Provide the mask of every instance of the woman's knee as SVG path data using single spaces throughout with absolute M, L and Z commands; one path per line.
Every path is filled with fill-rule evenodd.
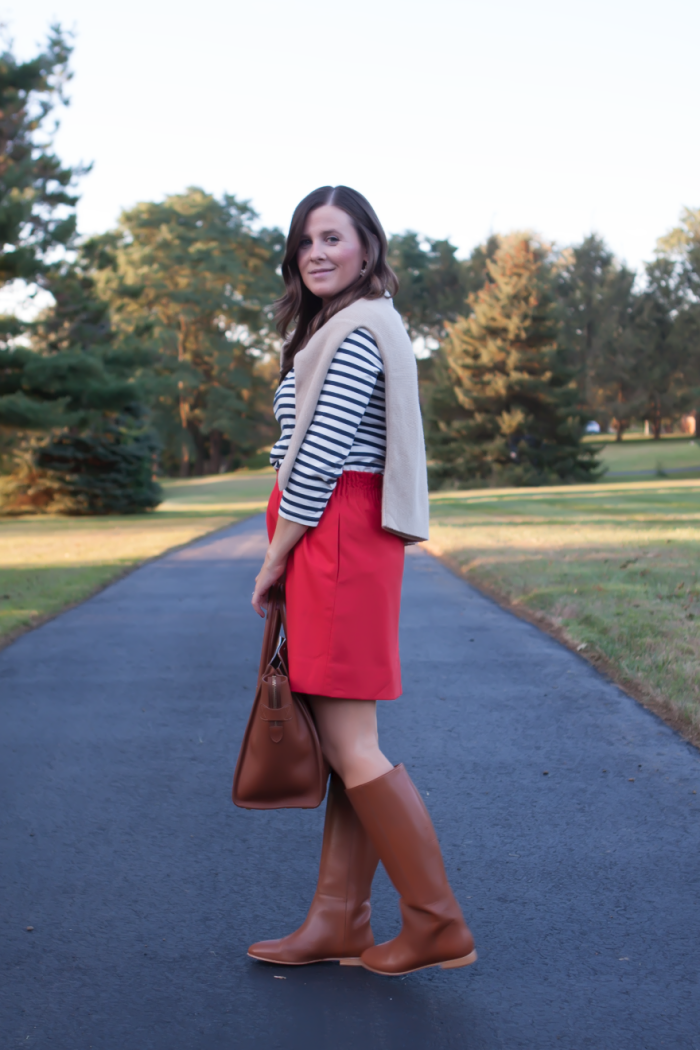
M 321 732 L 320 737 L 321 747 L 329 762 L 350 762 L 359 760 L 374 753 L 378 748 L 378 743 L 345 738 Z
M 324 753 L 330 765 L 338 774 L 344 782 L 357 779 L 358 771 L 374 768 L 386 761 L 376 742 L 363 744 L 356 741 L 352 743 L 346 742 L 339 746 L 323 746 Z

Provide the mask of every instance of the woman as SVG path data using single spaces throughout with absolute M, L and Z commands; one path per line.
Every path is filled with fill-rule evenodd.
M 424 804 L 402 764 L 394 768 L 379 748 L 375 701 L 396 699 L 401 693 L 398 641 L 399 608 L 405 544 L 429 536 L 425 455 L 418 397 L 416 364 L 408 336 L 390 298 L 399 285 L 386 260 L 387 238 L 370 204 L 357 191 L 341 186 L 316 189 L 299 204 L 292 219 L 282 270 L 286 291 L 278 305 L 278 327 L 283 339 L 295 325 L 283 348 L 280 384 L 273 405 L 282 433 L 270 456 L 279 476 L 268 507 L 269 547 L 253 593 L 252 606 L 263 617 L 268 590 L 286 571 L 290 687 L 308 696 L 326 758 L 332 768 L 317 889 L 304 925 L 289 936 L 252 945 L 248 953 L 259 960 L 292 965 L 335 960 L 383 974 L 403 974 L 429 966 L 460 967 L 476 960 L 473 939 L 447 881 L 435 832 Z M 376 947 L 370 925 L 370 886 L 380 858 L 400 896 L 403 930 L 391 941 Z

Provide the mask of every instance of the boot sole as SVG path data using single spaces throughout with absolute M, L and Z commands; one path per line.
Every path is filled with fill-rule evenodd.
M 252 954 L 248 951 L 247 956 L 257 961 L 262 961 L 269 964 L 281 966 L 296 966 L 313 965 L 317 963 L 333 962 L 337 962 L 341 965 L 352 966 L 362 966 L 361 958 L 357 957 L 340 958 L 336 957 L 321 958 L 297 962 L 285 961 L 278 959 L 268 958 L 261 956 Z
M 420 966 L 404 971 L 382 971 L 373 968 L 360 959 L 360 965 L 370 972 L 384 976 L 402 976 L 428 968 L 437 967 L 444 969 L 454 969 L 464 967 L 476 962 L 478 957 L 475 949 L 466 956 L 451 960 L 431 963 Z

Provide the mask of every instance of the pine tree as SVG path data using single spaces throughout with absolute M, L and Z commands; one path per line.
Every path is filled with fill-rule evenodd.
M 520 235 L 505 239 L 492 260 L 487 262 L 488 283 L 468 299 L 472 314 L 450 325 L 437 362 L 438 378 L 428 411 L 428 442 L 431 484 L 504 485 L 530 485 L 591 480 L 596 477 L 595 451 L 580 444 L 585 422 L 571 370 L 566 364 L 559 338 L 559 326 L 545 251 L 530 238 Z
M 412 340 L 423 339 L 428 349 L 433 349 L 446 335 L 445 323 L 455 321 L 466 313 L 468 296 L 482 287 L 486 279 L 486 264 L 498 248 L 498 239 L 492 235 L 484 245 L 477 246 L 466 260 L 457 260 L 456 255 L 457 248 L 448 241 L 423 238 L 414 232 L 408 231 L 400 235 L 392 235 L 389 241 L 389 261 L 399 280 L 399 290 L 394 300 L 394 305 L 402 317 Z
M 643 396 L 640 402 L 640 347 L 634 321 L 639 301 L 634 290 L 636 273 L 619 263 L 600 237 L 591 234 L 581 244 L 562 252 L 556 267 L 555 288 L 562 316 L 562 333 L 568 361 L 574 370 L 581 398 L 589 411 L 605 427 L 613 425 L 619 440 L 643 407 Z
M 106 417 L 99 426 L 79 435 L 65 429 L 42 440 L 35 440 L 18 452 L 16 468 L 4 487 L 3 511 L 10 514 L 40 512 L 74 515 L 127 514 L 151 510 L 161 502 L 162 492 L 153 475 L 158 453 L 158 445 L 153 433 L 136 414 L 126 412 L 113 419 Z
M 485 244 L 477 246 L 466 260 L 458 260 L 455 255 L 457 249 L 447 240 L 435 240 L 421 237 L 410 230 L 400 235 L 393 235 L 389 242 L 389 261 L 399 280 L 399 290 L 393 301 L 418 351 L 418 368 L 421 405 L 430 403 L 436 379 L 436 365 L 439 372 L 439 357 L 435 352 L 446 335 L 446 324 L 466 315 L 469 311 L 468 296 L 482 287 L 487 277 L 486 264 L 498 248 L 498 239 L 492 235 Z
M 645 291 L 641 295 L 641 325 L 643 329 L 647 379 L 648 401 L 645 417 L 649 420 L 655 437 L 660 437 L 662 423 L 675 421 L 680 413 L 693 409 L 696 415 L 700 399 L 700 209 L 684 208 L 679 226 L 658 241 L 655 261 L 647 265 L 647 279 Z
M 394 305 L 402 317 L 412 340 L 424 340 L 427 349 L 432 349 L 445 334 L 445 321 L 454 321 L 463 311 L 468 290 L 464 266 L 455 256 L 457 248 L 447 240 L 436 240 L 422 237 L 412 230 L 401 234 L 391 235 L 389 242 L 389 262 L 399 280 L 399 289 L 394 300 Z
M 63 88 L 71 76 L 68 65 L 72 49 L 60 26 L 53 26 L 44 52 L 27 62 L 19 63 L 9 47 L 0 56 L 0 284 L 20 278 L 33 282 L 43 271 L 47 255 L 57 248 L 70 244 L 75 232 L 75 206 L 77 198 L 71 191 L 74 179 L 86 169 L 66 167 L 50 150 L 51 134 L 46 124 L 57 103 L 65 103 Z
M 90 253 L 85 249 L 75 261 L 53 266 L 43 277 L 55 303 L 32 324 L 24 326 L 30 346 L 5 345 L 0 351 L 0 428 L 13 439 L 14 465 L 9 481 L 3 486 L 3 512 L 12 513 L 39 511 L 75 514 L 130 513 L 152 508 L 161 501 L 160 487 L 153 479 L 159 446 L 149 423 L 137 375 L 139 366 L 148 362 L 148 354 L 125 352 L 115 345 L 106 304 L 97 296 L 90 272 Z

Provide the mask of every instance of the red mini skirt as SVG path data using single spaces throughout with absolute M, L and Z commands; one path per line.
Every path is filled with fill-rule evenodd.
M 289 555 L 286 573 L 286 592 L 290 686 L 293 691 L 313 695 L 363 700 L 393 700 L 402 694 L 398 634 L 404 555 L 404 541 L 381 527 L 382 475 L 350 471 L 342 473 L 317 527 L 310 527 Z M 274 535 L 282 495 L 277 484 L 271 493 L 267 513 L 268 536 Z

